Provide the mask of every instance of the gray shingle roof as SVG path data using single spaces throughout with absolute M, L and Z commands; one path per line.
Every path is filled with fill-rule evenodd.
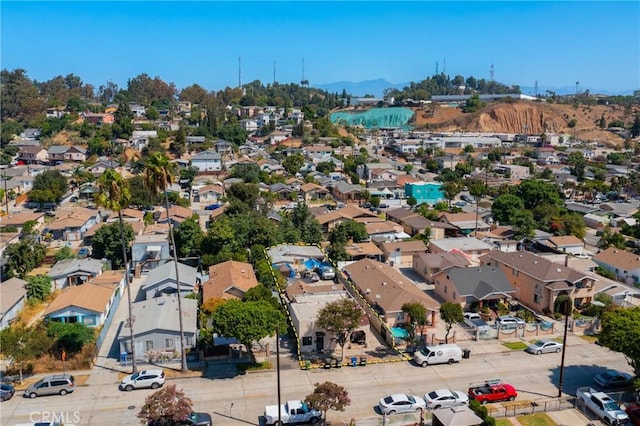
M 0 286 L 0 316 L 2 316 L 12 308 L 15 304 L 19 302 L 21 298 L 26 297 L 26 281 L 15 277 L 1 283 Z
M 505 294 L 515 293 L 515 289 L 501 270 L 498 268 L 487 266 L 481 267 L 453 267 L 441 273 L 447 274 L 455 286 L 460 296 L 475 296 L 479 301 L 492 294 L 500 293 Z
M 165 280 L 168 278 L 175 282 L 175 265 L 173 261 L 169 261 L 151 270 L 144 284 L 143 288 L 147 288 Z M 193 267 L 180 263 L 178 263 L 178 269 L 181 286 L 183 283 L 192 287 L 195 285 L 197 276 L 197 269 Z
M 179 331 L 178 310 L 177 296 L 161 297 L 134 303 L 132 307 L 132 314 L 135 319 L 134 326 L 135 335 L 139 335 L 147 333 L 166 330 L 173 331 Z M 189 333 L 195 333 L 197 330 L 196 322 L 197 314 L 197 300 L 182 298 L 181 302 L 184 332 Z M 122 329 L 120 337 L 128 335 L 129 331 Z
M 65 277 L 69 275 L 84 273 L 88 275 L 97 276 L 102 270 L 102 261 L 98 259 L 87 258 L 85 259 L 68 259 L 57 262 L 48 273 L 48 276 L 54 279 Z

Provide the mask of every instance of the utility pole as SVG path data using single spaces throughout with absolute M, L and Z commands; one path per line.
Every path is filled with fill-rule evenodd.
M 562 393 L 564 377 L 564 369 L 566 349 L 567 347 L 566 342 L 568 326 L 569 314 L 571 310 L 571 298 L 567 294 L 567 298 L 565 304 L 565 323 L 563 337 L 563 345 L 561 359 L 559 379 L 558 394 L 558 398 L 562 398 Z

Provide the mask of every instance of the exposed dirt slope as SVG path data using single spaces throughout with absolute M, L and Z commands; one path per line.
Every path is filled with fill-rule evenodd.
M 514 103 L 493 103 L 476 113 L 466 114 L 455 108 L 437 106 L 429 106 L 424 109 L 416 109 L 415 123 L 418 127 L 439 131 L 455 131 L 517 133 L 525 132 L 529 134 L 553 133 L 568 134 L 580 139 L 598 141 L 619 144 L 623 142 L 622 138 L 610 132 L 599 129 L 598 125 L 600 118 L 604 115 L 607 124 L 614 120 L 621 120 L 628 124 L 633 120 L 634 111 L 625 113 L 624 108 L 617 106 L 578 106 L 540 103 L 524 101 Z M 572 128 L 568 124 L 572 119 L 576 119 L 576 126 Z

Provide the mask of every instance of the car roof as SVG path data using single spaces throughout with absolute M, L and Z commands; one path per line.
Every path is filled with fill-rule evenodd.
M 389 396 L 395 401 L 408 401 L 408 395 L 406 394 L 393 394 Z
M 448 389 L 438 389 L 433 391 L 428 393 L 428 394 L 434 392 L 438 395 L 436 396 L 444 396 L 453 395 L 452 391 Z

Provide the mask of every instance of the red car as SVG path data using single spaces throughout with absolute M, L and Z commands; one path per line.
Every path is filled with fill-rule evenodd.
M 500 381 L 488 381 L 478 385 L 471 385 L 468 391 L 470 399 L 474 399 L 483 404 L 490 402 L 509 401 L 513 401 L 517 396 L 517 391 L 513 386 L 503 383 Z
M 631 405 L 626 408 L 626 412 L 632 425 L 636 426 L 640 426 L 640 405 Z

